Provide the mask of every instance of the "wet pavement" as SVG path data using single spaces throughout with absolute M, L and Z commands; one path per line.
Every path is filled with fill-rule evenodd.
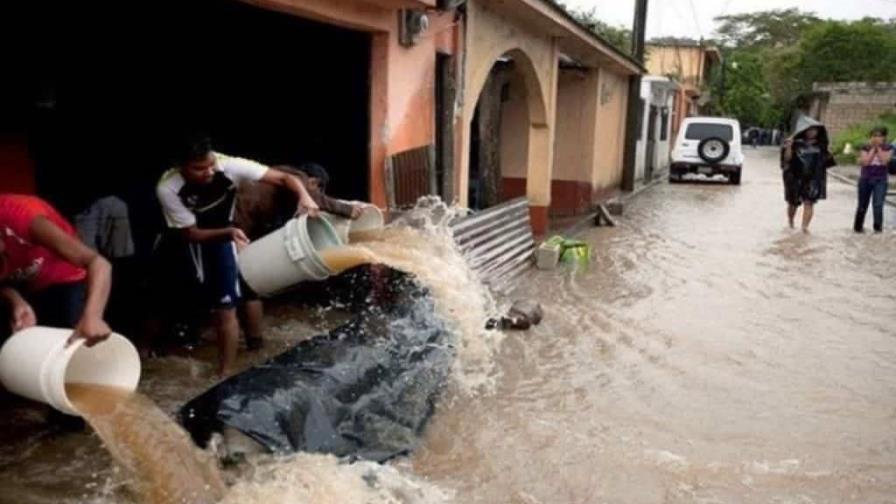
M 351 472 L 322 457 L 261 461 L 254 477 L 228 476 L 238 484 L 225 502 L 295 502 L 336 503 L 361 502 L 418 503 L 441 502 L 504 504 L 629 503 L 896 503 L 896 233 L 896 209 L 887 207 L 885 234 L 855 235 L 851 230 L 856 188 L 831 179 L 828 199 L 818 205 L 811 235 L 788 229 L 776 150 L 749 150 L 741 187 L 718 183 L 659 184 L 629 202 L 617 228 L 591 228 L 580 236 L 592 245 L 594 258 L 588 269 L 531 273 L 514 295 L 542 302 L 546 321 L 529 332 L 508 333 L 495 353 L 468 339 L 459 353 L 461 360 L 492 362 L 490 386 L 473 393 L 455 386 L 439 404 L 419 452 L 370 477 L 369 466 Z M 39 412 L 18 406 L 6 410 L 0 460 L 0 503 L 129 502 L 122 481 L 92 435 L 38 430 Z M 210 384 L 213 353 L 199 362 L 177 357 L 150 361 L 142 389 L 169 412 Z M 281 309 L 273 316 L 269 353 L 339 322 L 306 323 L 310 316 Z M 458 300 L 473 293 L 447 281 L 434 287 L 438 300 L 453 299 L 457 318 L 468 312 Z M 378 501 L 355 485 L 362 479 L 399 489 Z M 433 284 L 454 274 L 444 267 L 426 279 Z
M 499 384 L 494 394 L 471 401 L 458 400 L 442 408 L 431 427 L 426 447 L 414 458 L 414 469 L 446 487 L 458 489 L 459 503 L 548 503 L 767 502 L 771 503 L 896 502 L 896 233 L 896 210 L 887 208 L 887 231 L 882 235 L 855 235 L 851 230 L 856 188 L 831 180 L 828 200 L 819 203 L 810 236 L 788 229 L 776 150 L 748 151 L 742 186 L 713 183 L 658 185 L 629 203 L 620 227 L 591 229 L 581 236 L 593 246 L 595 260 L 586 272 L 536 272 L 516 295 L 540 300 L 545 306 L 545 323 L 533 331 L 509 335 L 498 358 Z

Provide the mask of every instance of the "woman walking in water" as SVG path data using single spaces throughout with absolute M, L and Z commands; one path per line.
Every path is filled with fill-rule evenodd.
M 788 204 L 787 210 L 789 226 L 794 229 L 797 209 L 802 205 L 802 232 L 807 233 L 814 214 L 814 205 L 820 200 L 826 198 L 826 186 L 827 168 L 836 165 L 829 150 L 829 137 L 823 125 L 807 116 L 801 116 L 797 123 L 797 127 L 793 135 L 785 141 L 782 150 L 781 162 L 786 200 Z

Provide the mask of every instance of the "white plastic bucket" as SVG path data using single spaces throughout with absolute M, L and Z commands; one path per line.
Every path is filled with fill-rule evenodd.
M 283 227 L 252 243 L 239 254 L 239 269 L 247 284 L 259 295 L 268 296 L 281 292 L 304 281 L 325 279 L 333 274 L 320 257 L 317 251 L 343 245 L 342 241 L 333 227 L 327 220 L 321 218 L 313 219 L 305 215 L 289 221 Z
M 36 401 L 43 402 L 67 414 L 81 416 L 68 399 L 65 389 L 66 383 L 76 383 L 112 386 L 131 391 L 136 390 L 141 374 L 141 363 L 137 350 L 127 338 L 114 333 L 105 341 L 88 349 L 83 338 L 66 345 L 74 330 L 39 326 L 22 330 L 11 336 L 0 350 L 0 380 L 9 391 Z
M 360 216 L 356 219 L 352 219 L 327 213 L 322 213 L 322 216 L 328 220 L 344 243 L 350 243 L 350 234 L 381 230 L 384 226 L 384 217 L 382 211 L 377 207 L 370 205 L 364 205 Z

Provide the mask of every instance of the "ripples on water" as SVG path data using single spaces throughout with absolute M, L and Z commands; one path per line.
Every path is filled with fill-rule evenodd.
M 532 332 L 509 335 L 497 360 L 503 375 L 496 394 L 442 412 L 431 429 L 428 447 L 414 458 L 416 470 L 458 489 L 461 502 L 505 503 L 604 502 L 614 503 L 697 502 L 896 502 L 896 275 L 896 238 L 894 234 L 855 236 L 850 229 L 856 189 L 831 181 L 830 198 L 819 205 L 811 236 L 787 229 L 775 152 L 762 151 L 753 157 L 743 186 L 692 184 L 656 186 L 629 205 L 621 227 L 592 229 L 584 235 L 595 251 L 592 266 L 577 272 L 537 272 L 515 295 L 539 299 L 546 305 L 545 323 Z M 896 212 L 888 209 L 888 226 L 896 225 Z

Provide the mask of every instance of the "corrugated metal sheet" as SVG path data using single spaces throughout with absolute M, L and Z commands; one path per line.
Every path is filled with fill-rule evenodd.
M 530 221 L 528 199 L 518 198 L 467 217 L 456 222 L 452 226 L 454 237 L 464 256 L 472 267 L 493 291 L 502 292 L 509 290 L 524 272 L 531 267 L 534 248 L 534 241 Z

